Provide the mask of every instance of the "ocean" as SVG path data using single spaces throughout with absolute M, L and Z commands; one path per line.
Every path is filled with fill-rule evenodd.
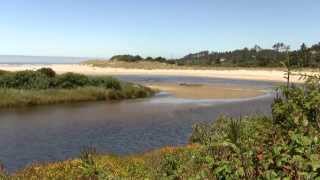
M 30 56 L 10 55 L 0 55 L 0 64 L 72 64 L 79 63 L 86 60 L 92 59 L 94 58 L 82 57 L 64 57 L 44 56 Z

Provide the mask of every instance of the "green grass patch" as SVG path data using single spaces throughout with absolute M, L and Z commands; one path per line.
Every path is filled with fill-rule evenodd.
M 105 100 L 110 101 L 128 99 L 143 98 L 152 96 L 154 92 L 148 88 L 136 85 L 130 85 L 126 84 L 121 90 L 107 89 L 100 87 L 82 87 L 71 89 L 51 89 L 43 90 L 5 89 L 0 89 L 0 108 L 21 107 L 25 106 L 40 105 L 51 104 L 66 103 L 88 101 L 101 101 Z
M 36 71 L 28 71 L 12 72 L 0 71 L 0 108 L 16 107 L 38 105 L 63 103 L 87 101 L 118 100 L 140 98 L 151 97 L 155 92 L 149 88 L 140 85 L 119 81 L 118 79 L 108 76 L 88 76 L 72 73 L 66 73 L 58 76 L 53 70 L 47 68 L 43 68 Z

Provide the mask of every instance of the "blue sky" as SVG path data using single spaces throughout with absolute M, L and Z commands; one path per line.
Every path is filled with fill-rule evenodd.
M 0 3 L 0 54 L 37 55 L 58 56 L 107 57 L 117 54 L 139 54 L 146 56 L 180 57 L 188 53 L 203 50 L 218 51 L 231 50 L 245 47 L 253 47 L 255 43 L 267 48 L 278 41 L 284 42 L 296 49 L 303 41 L 310 45 L 320 41 L 320 0 L 314 0 L 192 0 L 51 0 L 7 0 Z

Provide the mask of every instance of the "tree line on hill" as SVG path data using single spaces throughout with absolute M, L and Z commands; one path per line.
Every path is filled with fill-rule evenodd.
M 252 48 L 248 48 L 238 49 L 233 51 L 217 52 L 202 51 L 197 53 L 189 54 L 181 58 L 177 59 L 168 59 L 161 57 L 154 58 L 150 57 L 144 58 L 138 55 L 134 56 L 130 55 L 120 55 L 114 56 L 110 59 L 112 60 L 130 62 L 146 61 L 180 65 L 181 66 L 187 65 L 206 66 L 225 66 L 256 67 L 281 67 L 283 62 L 289 60 L 290 66 L 295 67 L 320 67 L 320 42 L 317 44 L 315 44 L 309 47 L 304 43 L 303 43 L 298 50 L 290 50 L 290 47 L 283 43 L 278 43 L 274 44 L 272 48 L 266 49 L 256 45 Z
M 143 58 L 139 55 L 134 55 L 136 56 L 130 55 L 115 55 L 117 56 L 113 56 L 110 60 L 112 61 L 116 61 L 133 62 L 145 61 L 154 62 L 167 63 L 174 64 L 174 61 L 170 61 L 165 58 L 160 56 L 155 58 L 150 57 L 144 58 Z
M 240 49 L 232 51 L 220 52 L 213 52 L 205 51 L 193 54 L 190 54 L 176 61 L 180 65 L 199 65 L 232 66 L 255 67 L 278 67 L 282 65 L 282 62 L 289 58 L 290 66 L 297 67 L 320 67 L 320 43 L 308 47 L 303 43 L 298 50 L 290 51 L 290 47 L 282 43 L 277 43 L 270 49 L 264 49 L 257 45 L 250 49 L 248 48 Z

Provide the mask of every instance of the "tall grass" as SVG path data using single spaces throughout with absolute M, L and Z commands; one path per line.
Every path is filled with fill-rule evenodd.
M 0 89 L 0 108 L 18 107 L 27 106 L 49 104 L 65 103 L 74 102 L 89 101 L 118 100 L 127 99 L 142 98 L 151 96 L 154 93 L 151 89 L 139 86 L 126 85 L 126 87 L 121 90 L 106 89 L 101 87 L 84 87 L 72 89 L 58 89 L 36 90 L 30 90 L 8 89 Z
M 62 89 L 37 90 L 28 90 L 6 89 L 0 89 L 0 107 L 10 107 L 25 106 L 45 104 L 51 104 L 60 103 L 86 101 L 101 100 L 105 99 L 109 91 L 101 88 L 96 88 L 88 87 L 86 88 L 79 88 L 70 90 Z
M 23 71 L 10 73 L 5 71 L 0 71 L 0 108 L 11 107 L 29 106 L 34 105 L 50 104 L 74 102 L 88 101 L 115 100 L 142 98 L 150 96 L 154 94 L 153 90 L 143 86 L 125 82 L 122 82 L 112 77 L 107 76 L 93 77 L 72 73 L 67 73 L 57 76 L 53 70 L 47 68 L 43 68 L 37 71 Z

